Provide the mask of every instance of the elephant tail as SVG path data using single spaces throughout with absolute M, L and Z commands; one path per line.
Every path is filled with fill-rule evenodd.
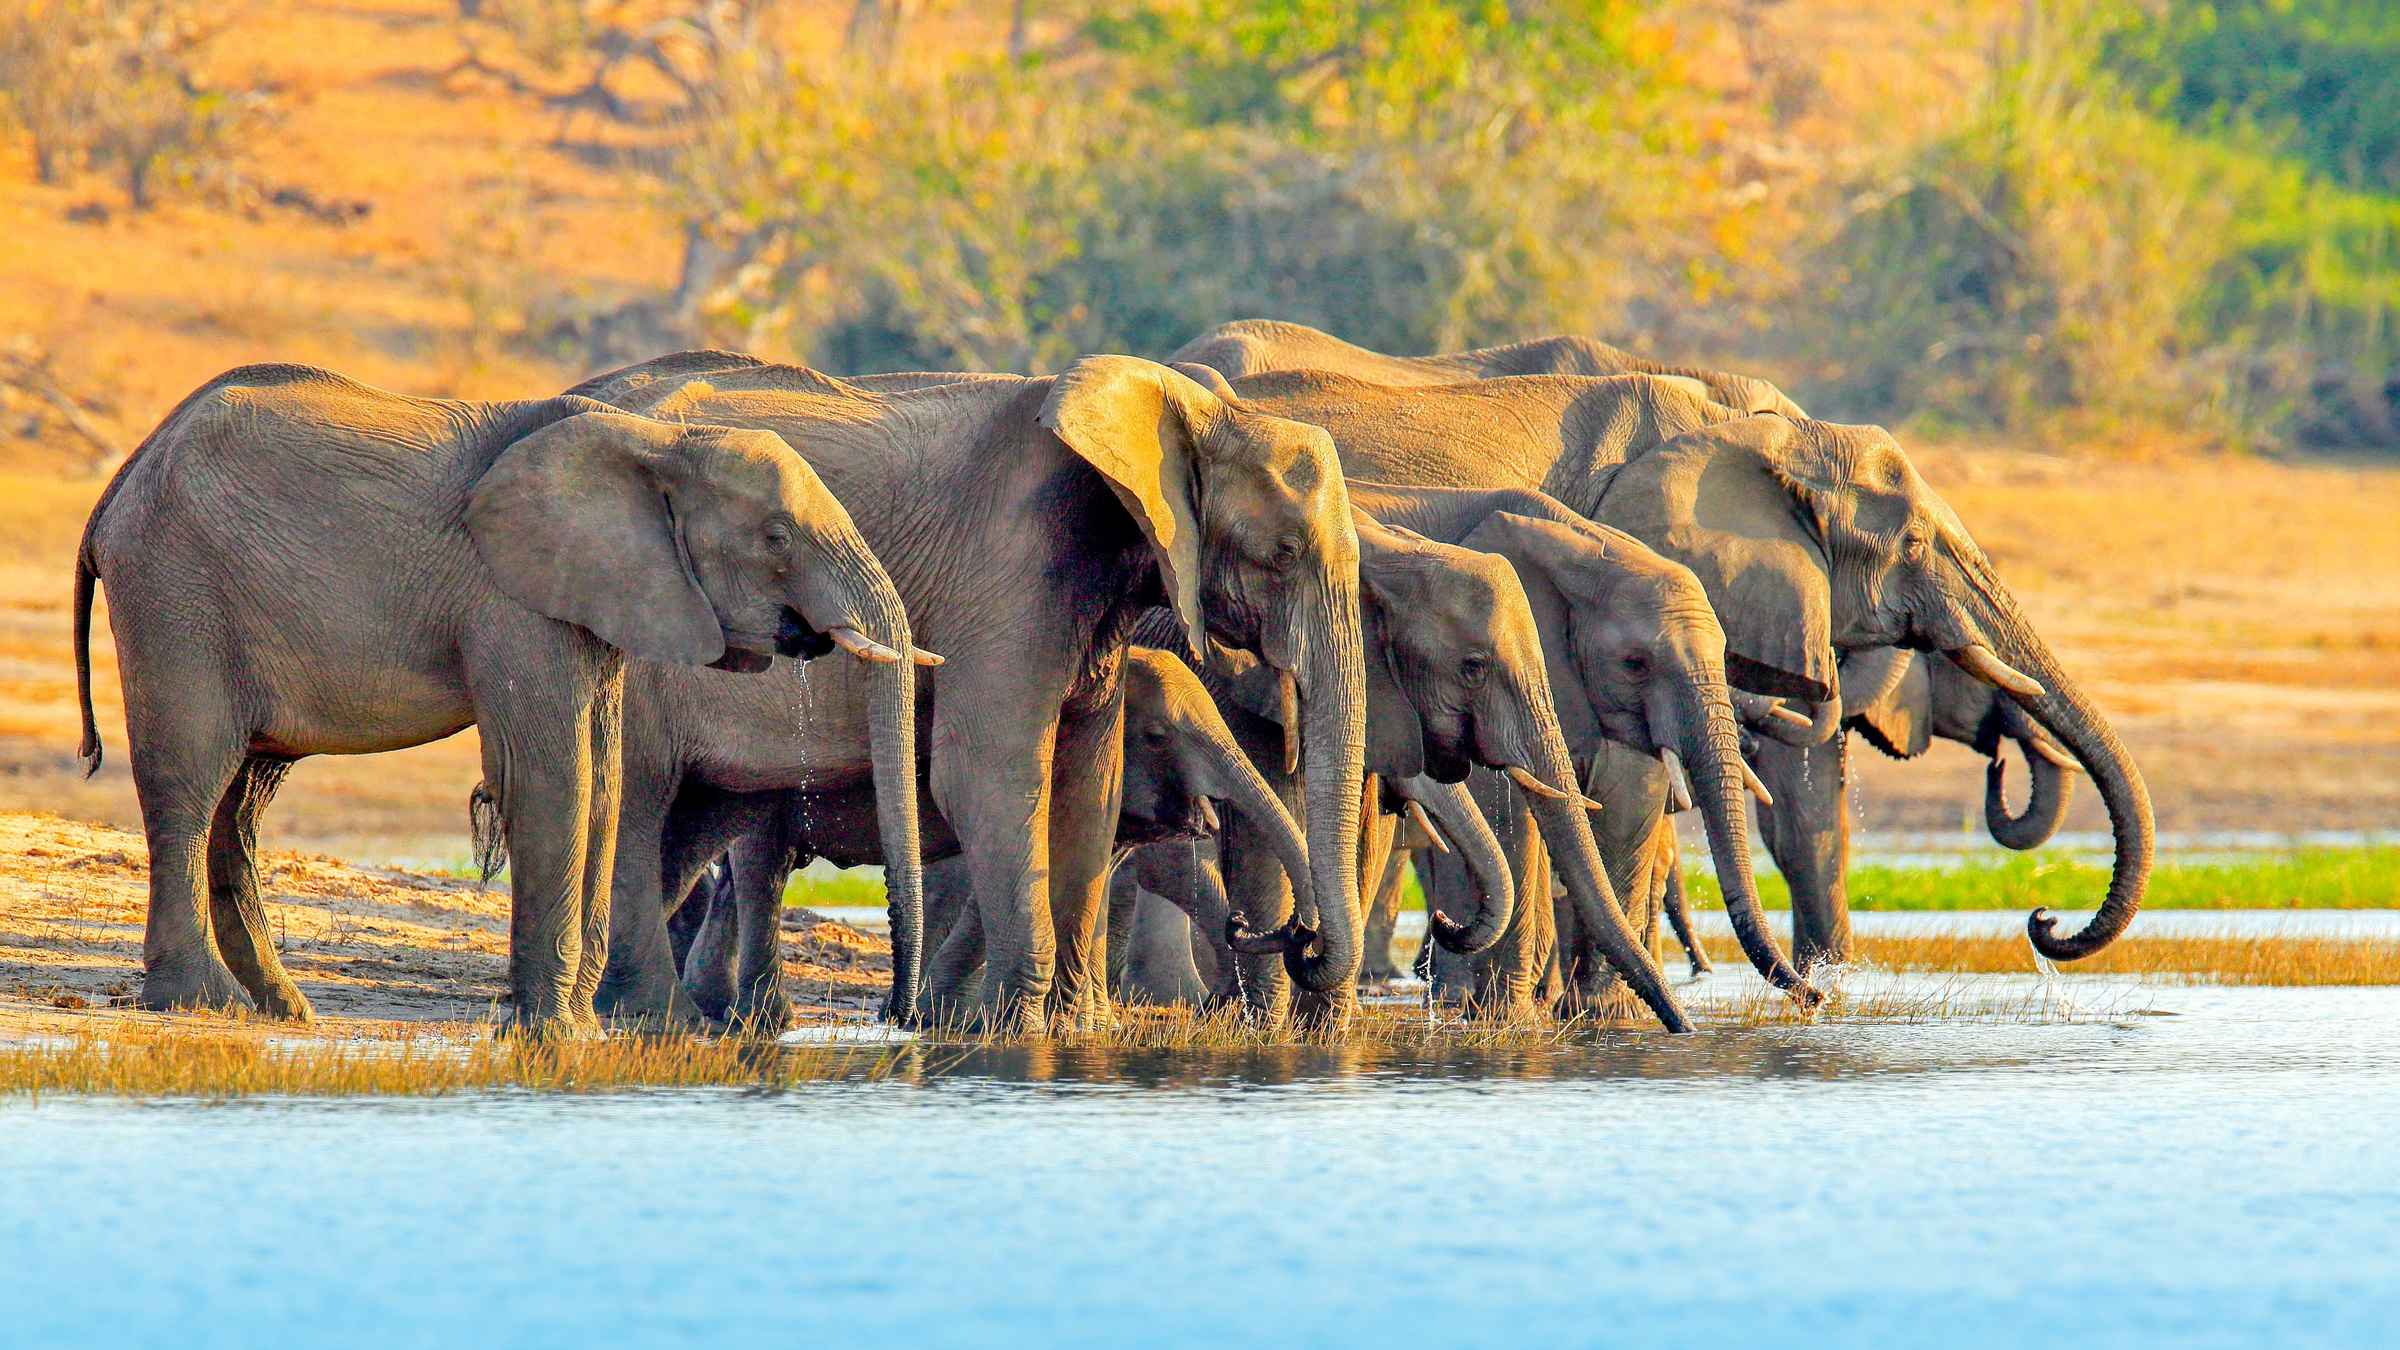
M 508 849 L 504 823 L 497 795 L 488 783 L 479 782 L 471 792 L 469 804 L 471 846 L 480 884 L 488 885 L 508 864 Z
M 81 737 L 78 752 L 87 779 L 95 774 L 101 766 L 103 751 L 95 720 L 91 689 L 90 637 L 92 610 L 98 578 L 88 536 L 78 551 L 73 596 L 73 636 L 81 726 Z

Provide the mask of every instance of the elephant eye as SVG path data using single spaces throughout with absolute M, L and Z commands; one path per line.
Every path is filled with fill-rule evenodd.
M 1911 532 L 1904 541 L 1904 550 L 1907 560 L 1912 563 L 1923 562 L 1929 550 L 1929 540 L 1924 534 Z
M 1296 537 L 1287 535 L 1279 539 L 1272 552 L 1270 560 L 1272 565 L 1279 570 L 1288 568 L 1294 565 L 1300 560 L 1303 550 L 1302 542 Z
M 1147 746 L 1162 747 L 1169 741 L 1169 735 L 1165 727 L 1157 724 L 1151 724 L 1144 727 L 1141 733 L 1141 739 Z
M 768 550 L 778 555 L 787 554 L 792 546 L 793 538 L 790 528 L 780 521 L 770 521 L 764 528 L 764 542 Z
M 1650 668 L 1650 661 L 1645 653 L 1637 651 L 1628 653 L 1621 658 L 1621 664 L 1628 673 L 1635 676 L 1642 676 L 1647 674 Z
M 1470 655 L 1462 660 L 1459 667 L 1459 675 L 1462 683 L 1471 688 L 1480 687 L 1488 677 L 1490 664 L 1488 659 L 1479 655 Z

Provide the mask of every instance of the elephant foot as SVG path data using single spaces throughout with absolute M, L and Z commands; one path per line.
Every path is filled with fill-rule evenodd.
M 587 1029 L 571 1014 L 564 1010 L 555 1010 L 545 1013 L 528 1013 L 520 1009 L 499 1024 L 497 1034 L 505 1039 L 539 1045 L 560 1044 L 574 1041 L 596 1039 L 599 1033 Z
M 1597 988 L 1573 987 L 1561 1004 L 1562 1015 L 1582 1017 L 1606 1026 L 1639 1026 L 1655 1022 L 1651 1012 L 1632 989 L 1621 981 L 1613 980 Z
M 1293 1000 L 1291 1017 L 1296 1025 L 1306 1031 L 1340 1032 L 1353 1020 L 1358 1010 L 1358 1003 L 1352 990 L 1342 990 L 1321 994 L 1301 990 Z
M 729 1028 L 748 1035 L 774 1037 L 796 1022 L 796 1010 L 778 980 L 758 982 L 735 997 L 716 1014 Z
M 732 1021 L 740 1000 L 731 982 L 704 981 L 699 983 L 684 981 L 679 986 L 680 997 L 708 1018 L 722 1022 Z
M 212 951 L 185 957 L 162 959 L 145 970 L 141 992 L 136 1001 L 138 1008 L 161 1011 L 241 1011 L 253 1008 L 250 998 L 221 959 Z
M 313 1006 L 288 975 L 278 980 L 268 982 L 262 988 L 250 991 L 258 1009 L 264 1015 L 305 1024 L 315 1021 Z

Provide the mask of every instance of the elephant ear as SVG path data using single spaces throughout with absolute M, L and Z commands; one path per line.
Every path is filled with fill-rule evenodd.
M 1913 651 L 1887 647 L 1849 653 L 1841 661 L 1840 676 L 1845 693 L 1844 715 L 1875 747 L 1891 757 L 1906 759 L 1921 755 L 1930 745 L 1932 717 L 1931 680 L 1926 660 Z
M 595 410 L 549 423 L 516 440 L 499 455 L 471 492 L 465 523 L 476 549 L 504 593 L 537 613 L 584 628 L 612 646 L 642 659 L 703 666 L 722 657 L 726 647 L 720 621 L 685 560 L 669 502 L 670 486 L 683 475 L 675 428 L 632 415 Z
M 1187 377 L 1152 362 L 1124 355 L 1085 356 L 1056 378 L 1040 412 L 1040 423 L 1101 474 L 1143 531 L 1157 558 L 1168 598 L 1196 652 L 1200 636 L 1200 540 L 1196 510 L 1196 461 L 1200 427 L 1224 409 L 1221 401 Z
M 1828 562 L 1804 487 L 1782 468 L 1796 428 L 1781 416 L 1754 415 L 1687 432 L 1617 470 L 1606 486 L 1595 515 L 1690 568 L 1707 592 L 1726 633 L 1729 674 L 1737 685 L 1761 693 L 1816 702 L 1832 698 L 1837 687 Z

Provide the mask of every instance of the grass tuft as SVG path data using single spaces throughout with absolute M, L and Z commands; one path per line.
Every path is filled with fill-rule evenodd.
M 753 1040 L 616 1036 L 596 1041 L 541 1044 L 493 1037 L 487 1027 L 431 1027 L 400 1037 L 278 1038 L 242 1030 L 192 1031 L 177 1027 L 117 1026 L 103 1032 L 0 1045 L 0 1096 L 91 1095 L 212 1100 L 248 1096 L 437 1096 L 516 1089 L 550 1093 L 585 1093 L 666 1087 L 780 1088 L 813 1081 L 872 1079 L 888 1076 L 902 1063 L 901 1047 L 861 1045 L 788 1046 Z

